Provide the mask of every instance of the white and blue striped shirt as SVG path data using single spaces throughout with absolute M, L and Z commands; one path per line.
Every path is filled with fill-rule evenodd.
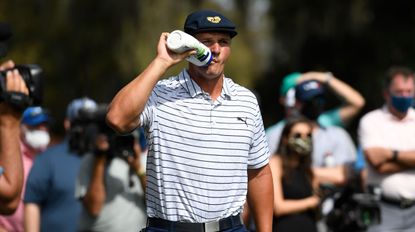
M 149 147 L 147 166 L 147 186 L 146 195 L 148 216 L 166 219 L 172 221 L 205 222 L 213 221 L 240 213 L 245 202 L 247 191 L 247 169 L 259 169 L 268 163 L 269 151 L 265 136 L 262 118 L 256 98 L 251 91 L 234 83 L 230 78 L 224 78 L 222 93 L 214 103 L 208 94 L 203 91 L 189 76 L 185 69 L 179 75 L 158 82 L 153 91 L 140 118 L 141 126 L 145 126 Z

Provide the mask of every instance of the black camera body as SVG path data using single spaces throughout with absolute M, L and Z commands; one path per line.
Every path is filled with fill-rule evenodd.
M 27 64 L 25 65 L 16 65 L 14 68 L 5 70 L 0 72 L 0 101 L 4 101 L 13 105 L 22 110 L 27 107 L 31 105 L 39 105 L 42 103 L 43 93 L 43 76 L 42 78 L 43 71 L 41 67 L 35 64 Z M 6 75 L 7 71 L 13 70 L 17 69 L 22 77 L 29 91 L 29 95 L 28 96 L 22 93 L 12 92 L 7 91 Z
M 134 155 L 134 146 L 135 138 L 132 134 L 126 135 L 117 135 L 114 130 L 108 126 L 105 120 L 106 114 L 106 106 L 99 106 L 96 110 L 86 109 L 80 109 L 78 117 L 71 122 L 71 128 L 69 132 L 69 147 L 70 151 L 81 155 L 88 153 L 93 153 L 98 154 L 103 153 L 111 158 L 117 156 L 123 158 Z M 102 134 L 106 136 L 110 145 L 108 151 L 100 151 L 96 149 L 95 141 L 98 135 Z
M 366 231 L 369 226 L 379 224 L 381 221 L 381 215 L 378 196 L 372 193 L 367 193 L 355 191 L 355 189 L 349 186 L 345 186 L 342 190 L 334 192 L 331 196 L 334 201 L 333 209 L 325 216 L 325 220 L 330 232 L 347 232 L 351 231 L 360 232 Z

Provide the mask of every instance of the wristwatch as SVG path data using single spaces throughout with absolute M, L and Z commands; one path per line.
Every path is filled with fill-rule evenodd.
M 391 161 L 394 162 L 398 162 L 399 151 L 395 150 L 392 150 L 392 156 Z

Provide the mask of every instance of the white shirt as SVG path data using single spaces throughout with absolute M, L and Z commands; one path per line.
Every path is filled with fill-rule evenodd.
M 140 118 L 140 123 L 144 126 L 149 144 L 147 167 L 147 212 L 149 217 L 156 217 L 174 221 L 201 222 L 215 221 L 241 212 L 246 198 L 247 190 L 247 169 L 256 169 L 264 166 L 268 163 L 269 151 L 265 136 L 261 113 L 255 96 L 251 91 L 234 83 L 230 78 L 224 78 L 222 93 L 214 103 L 209 95 L 200 88 L 189 76 L 185 69 L 179 75 L 159 82 L 155 87 Z
M 361 119 L 359 127 L 359 138 L 362 148 L 365 149 L 375 147 L 380 147 L 390 149 L 395 149 L 399 151 L 406 151 L 415 150 L 415 113 L 414 109 L 410 108 L 406 117 L 400 120 L 391 114 L 388 110 L 386 106 L 368 113 Z M 368 166 L 368 184 L 379 185 L 385 195 L 392 198 L 399 199 L 403 197 L 409 199 L 415 199 L 415 169 L 410 169 L 396 173 L 390 174 L 380 174 L 369 165 Z

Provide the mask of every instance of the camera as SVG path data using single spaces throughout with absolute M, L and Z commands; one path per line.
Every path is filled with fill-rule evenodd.
M 381 213 L 379 204 L 380 196 L 378 191 L 364 191 L 361 187 L 360 172 L 355 169 L 353 163 L 345 165 L 348 181 L 348 185 L 341 187 L 335 186 L 328 184 L 319 186 L 323 193 L 322 210 L 326 224 L 330 232 L 347 232 L 351 231 L 360 232 L 366 231 L 369 226 L 379 224 L 381 221 Z
M 43 72 L 41 66 L 34 64 L 27 64 L 23 65 L 17 65 L 12 69 L 8 69 L 0 72 L 0 100 L 10 103 L 20 109 L 23 109 L 31 105 L 40 105 L 42 101 L 43 93 L 43 80 L 42 76 Z M 29 96 L 20 93 L 10 92 L 6 91 L 7 87 L 6 79 L 6 75 L 7 71 L 13 70 L 17 69 L 22 77 L 29 91 Z
M 378 196 L 368 193 L 357 193 L 346 187 L 344 190 L 334 195 L 334 207 L 326 216 L 325 220 L 329 230 L 335 232 L 362 231 L 366 231 L 367 228 L 372 225 L 379 224 L 381 220 L 381 215 Z
M 104 154 L 112 158 L 116 157 L 125 158 L 134 155 L 134 148 L 135 138 L 133 134 L 125 135 L 118 135 L 107 125 L 105 120 L 106 114 L 106 105 L 101 105 L 96 109 L 80 109 L 77 117 L 71 123 L 71 128 L 69 131 L 69 150 L 80 155 L 83 155 L 87 153 Z M 109 145 L 109 149 L 105 151 L 97 150 L 95 142 L 98 135 L 104 135 L 107 137 Z

